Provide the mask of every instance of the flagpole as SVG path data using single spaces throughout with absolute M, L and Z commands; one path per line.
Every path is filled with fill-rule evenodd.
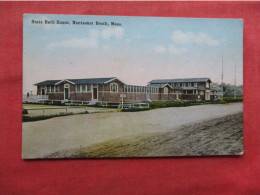
M 222 72 L 221 85 L 221 100 L 223 100 L 224 93 L 223 88 L 223 55 L 222 57 Z
M 234 99 L 236 99 L 236 63 L 235 65 L 235 71 L 234 84 Z

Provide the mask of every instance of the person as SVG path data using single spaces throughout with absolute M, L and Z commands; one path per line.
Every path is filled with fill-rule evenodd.
M 29 98 L 29 92 L 27 92 L 27 98 Z

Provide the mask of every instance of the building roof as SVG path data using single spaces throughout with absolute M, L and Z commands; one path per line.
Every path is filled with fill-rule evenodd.
M 76 84 L 101 84 L 106 83 L 113 80 L 118 79 L 115 77 L 112 77 L 108 78 L 94 78 L 78 79 L 66 79 Z
M 156 84 L 148 84 L 147 87 L 152 87 L 159 88 L 163 88 L 168 85 L 171 89 L 173 87 L 168 84 L 160 84 L 154 83 Z
M 198 87 L 173 87 L 173 89 L 180 90 L 198 90 Z
M 62 80 L 48 80 L 34 84 L 35 85 L 54 85 L 58 82 Z
M 120 81 L 120 80 L 115 77 L 111 77 L 107 78 L 94 78 L 78 79 L 72 79 L 56 80 L 48 80 L 34 84 L 35 85 L 56 85 L 64 81 L 71 82 L 69 83 L 76 84 L 101 84 L 106 83 L 112 81 L 116 79 Z M 122 80 L 121 82 L 123 83 Z
M 174 79 L 161 79 L 153 80 L 148 83 L 152 84 L 167 83 L 178 83 L 193 82 L 207 82 L 205 81 L 213 82 L 209 79 L 211 78 L 206 77 L 208 78 L 190 78 Z

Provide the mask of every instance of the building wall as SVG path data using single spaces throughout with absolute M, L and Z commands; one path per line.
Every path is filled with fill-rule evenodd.
M 118 84 L 118 91 L 119 93 L 122 92 L 120 93 L 124 92 L 124 84 L 120 81 L 116 79 L 112 81 L 105 84 L 99 84 L 99 91 L 105 91 L 110 92 L 110 85 L 111 83 L 115 83 Z
M 128 102 L 132 102 L 132 101 L 136 102 L 140 102 L 147 101 L 147 98 L 146 93 L 125 93 L 126 95 L 125 101 Z M 151 96 L 150 97 L 151 99 Z
M 49 99 L 54 100 L 63 100 L 64 98 L 64 93 L 62 92 L 57 92 L 53 93 L 47 93 L 47 94 L 49 97 Z
M 147 101 L 147 94 L 143 92 L 132 92 L 124 93 L 124 83 L 116 79 L 108 83 L 95 85 L 98 86 L 98 101 L 111 102 L 122 102 L 122 99 L 119 94 L 126 94 L 126 97 L 124 98 L 124 102 L 142 102 Z M 168 94 L 165 94 L 163 89 L 159 89 L 159 93 L 150 93 L 150 100 L 155 101 L 171 101 L 179 99 L 182 100 L 205 100 L 205 96 L 206 82 L 197 83 L 199 89 L 199 94 L 184 94 L 184 92 L 179 90 L 173 90 L 167 86 L 168 90 Z M 68 83 L 70 87 L 70 95 L 69 100 L 90 101 L 92 100 L 92 91 L 80 92 L 76 92 L 76 85 Z M 59 87 L 59 92 L 47 92 L 46 95 L 49 95 L 49 99 L 54 100 L 64 100 L 64 85 L 68 82 L 63 82 L 58 85 Z M 118 84 L 118 92 L 110 92 L 110 83 L 114 83 Z M 37 86 L 37 94 L 41 94 L 41 86 Z M 214 95 L 210 96 L 211 100 L 216 99 Z M 191 84 L 194 86 L 194 83 Z M 178 94 L 178 99 L 177 96 L 177 92 Z
M 71 92 L 70 94 L 70 98 L 68 99 L 72 100 L 87 101 L 91 101 L 92 97 L 92 92 Z
M 119 102 L 121 101 L 120 94 L 122 93 L 116 92 L 100 91 L 99 91 L 98 95 L 98 99 L 99 101 L 110 102 Z
M 201 95 L 200 98 L 198 98 L 199 96 L 195 94 L 180 94 L 179 97 L 181 100 L 200 100 L 201 99 Z
M 153 93 L 155 94 L 150 94 L 150 99 L 153 101 L 158 101 L 160 98 L 160 94 L 158 93 Z

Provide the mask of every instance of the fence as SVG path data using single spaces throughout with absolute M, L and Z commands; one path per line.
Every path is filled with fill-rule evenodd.
M 45 100 L 48 100 L 49 98 L 49 96 L 47 95 L 30 95 L 26 96 L 28 95 L 23 95 L 23 102 L 28 102 L 33 103 Z
M 70 112 L 68 112 L 69 110 L 78 109 L 77 111 L 79 112 L 73 112 L 76 113 L 80 112 L 79 110 L 81 109 L 81 112 L 84 112 L 82 111 L 87 112 L 87 107 L 77 106 L 69 107 L 65 106 L 67 107 L 47 107 L 31 108 L 24 108 L 23 110 L 31 111 L 42 110 L 42 116 L 46 116 L 46 111 L 49 110 L 64 110 L 66 115 L 67 114 Z M 29 115 L 29 112 L 28 113 Z
M 137 108 L 135 107 L 142 108 L 149 108 L 149 103 L 131 103 L 127 104 L 118 104 L 118 108 Z

